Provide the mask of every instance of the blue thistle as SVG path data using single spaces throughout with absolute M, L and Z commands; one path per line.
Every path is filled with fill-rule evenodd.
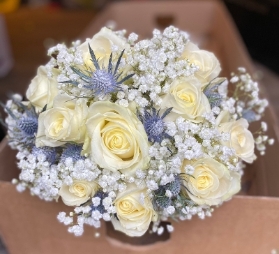
M 181 181 L 179 176 L 177 175 L 176 174 L 174 181 L 171 182 L 165 185 L 165 189 L 168 190 L 170 190 L 173 196 L 177 196 L 180 192 L 181 188 Z
M 83 72 L 75 67 L 70 68 L 87 84 L 83 86 L 92 91 L 94 95 L 101 96 L 116 92 L 121 90 L 121 84 L 132 77 L 134 74 L 129 75 L 120 80 L 119 79 L 122 73 L 118 73 L 118 69 L 123 55 L 124 53 L 124 49 L 121 53 L 118 59 L 115 67 L 113 67 L 112 60 L 112 52 L 110 55 L 109 62 L 107 68 L 100 66 L 93 50 L 89 44 L 89 51 L 91 56 L 91 60 L 94 65 L 96 70 L 94 72 L 90 71 Z M 70 83 L 74 85 L 78 85 L 78 82 L 70 80 L 61 83 Z
M 169 207 L 171 204 L 171 199 L 169 197 L 165 196 L 158 196 L 157 198 L 156 196 L 155 203 L 156 207 L 162 209 Z
M 257 120 L 257 116 L 255 112 L 253 110 L 249 109 L 245 109 L 244 111 L 243 109 L 242 116 L 242 117 L 248 121 L 249 123 L 253 122 Z
M 62 153 L 60 160 L 63 162 L 65 162 L 66 159 L 70 157 L 71 158 L 73 159 L 73 162 L 75 162 L 79 160 L 84 160 L 85 158 L 85 157 L 81 155 L 82 147 L 81 145 L 73 144 L 67 144 L 65 148 Z
M 163 139 L 168 138 L 172 138 L 164 131 L 166 131 L 166 127 L 164 122 L 163 119 L 171 112 L 172 108 L 168 108 L 162 115 L 161 117 L 159 114 L 160 110 L 157 111 L 156 109 L 152 107 L 150 111 L 146 110 L 145 108 L 144 113 L 143 115 L 142 115 L 138 113 L 138 117 L 141 121 L 143 124 L 148 137 L 149 142 L 156 142 L 160 143 Z
M 158 189 L 154 191 L 153 205 L 156 210 L 167 208 L 171 203 L 171 199 L 169 197 L 165 196 L 165 190 L 164 186 L 160 185 Z
M 154 194 L 153 203 L 156 210 L 157 208 L 157 210 L 166 208 L 172 204 L 173 200 L 177 199 L 176 198 L 179 194 L 181 190 L 181 179 L 179 175 L 175 175 L 174 179 L 175 180 L 165 185 L 160 185 L 159 187 L 155 192 L 154 190 Z M 170 197 L 165 196 L 166 191 L 167 190 L 171 191 L 172 195 L 171 199 Z
M 23 146 L 27 148 L 32 148 L 35 142 L 35 136 L 37 132 L 38 128 L 38 116 L 33 105 L 29 106 L 24 105 L 20 101 L 13 99 L 13 103 L 18 107 L 18 113 L 20 113 L 16 115 L 8 108 L 5 105 L 1 104 L 7 113 L 8 114 L 12 117 L 15 122 L 15 124 L 11 126 L 8 126 L 9 130 L 9 142 L 12 142 L 17 144 L 18 145 Z
M 98 211 L 102 214 L 103 214 L 107 211 L 106 210 L 103 204 L 102 203 L 103 199 L 109 196 L 108 195 L 108 194 L 102 191 L 97 191 L 93 198 L 95 197 L 99 197 L 100 199 L 100 204 L 97 206 L 91 205 L 91 210 L 92 212 L 97 210 Z
M 33 136 L 37 133 L 38 125 L 38 118 L 34 116 L 30 115 L 31 116 L 26 116 L 19 119 L 18 122 L 18 126 L 22 131 L 23 132 L 28 136 Z
M 32 150 L 32 154 L 37 157 L 40 155 L 45 155 L 46 157 L 46 162 L 47 160 L 50 164 L 54 164 L 56 162 L 57 158 L 57 152 L 55 148 L 51 147 L 38 147 L 34 146 Z
M 219 93 L 218 90 L 219 84 L 220 86 L 223 82 L 223 81 L 219 83 L 211 83 L 211 82 L 205 87 L 203 91 L 206 96 L 207 97 L 210 104 L 211 108 L 218 107 L 219 107 L 222 101 L 222 97 Z

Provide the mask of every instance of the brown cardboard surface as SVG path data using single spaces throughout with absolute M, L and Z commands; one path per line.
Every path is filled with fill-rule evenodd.
M 81 237 L 76 237 L 68 233 L 66 227 L 56 221 L 57 212 L 65 210 L 65 206 L 60 202 L 44 202 L 35 197 L 30 196 L 28 192 L 20 194 L 16 192 L 15 188 L 8 183 L 1 183 L 0 187 L 1 195 L 7 198 L 1 199 L 0 218 L 6 218 L 0 220 L 0 230 L 10 254 L 74 254 L 78 253 L 87 254 L 96 253 L 101 254 L 116 253 L 138 253 L 138 251 L 143 251 L 147 254 L 156 252 L 162 254 L 178 253 L 205 254 L 211 254 L 222 253 L 226 254 L 245 253 L 261 254 L 266 253 L 270 253 L 272 249 L 279 248 L 279 237 L 277 233 L 279 230 L 279 199 L 259 197 L 250 197 L 238 196 L 226 203 L 215 211 L 212 217 L 208 218 L 203 221 L 196 217 L 191 220 L 173 224 L 175 229 L 168 242 L 156 244 L 152 246 L 141 248 L 135 247 L 133 251 L 122 247 L 116 247 L 108 242 L 104 232 L 104 226 L 99 231 L 102 237 L 98 238 L 94 237 L 95 229 L 86 226 L 84 235 Z
M 19 194 L 9 181 L 19 173 L 15 164 L 15 152 L 8 148 L 5 140 L 0 145 L 0 233 L 8 249 L 10 254 L 27 254 L 116 253 L 136 253 L 141 250 L 134 251 L 111 245 L 104 236 L 104 228 L 100 228 L 101 237 L 97 239 L 94 236 L 95 229 L 86 227 L 83 237 L 75 237 L 67 232 L 67 228 L 56 220 L 57 212 L 69 209 L 60 202 L 47 203 L 31 196 L 28 191 Z M 118 3 L 110 6 L 90 24 L 83 34 L 82 38 L 91 37 L 109 20 L 117 21 L 117 29 L 127 28 L 128 32 L 133 31 L 141 35 L 140 39 L 150 36 L 154 27 L 169 25 L 169 22 L 189 32 L 200 47 L 215 52 L 223 67 L 223 74 L 227 76 L 230 71 L 234 70 L 239 66 L 245 66 L 248 70 L 253 71 L 253 67 L 241 40 L 222 4 L 218 2 L 176 1 Z M 143 249 L 144 253 L 184 253 L 223 253 L 228 254 L 232 253 L 255 254 L 270 253 L 272 249 L 279 248 L 279 198 L 243 196 L 237 196 L 231 201 L 226 203 L 215 211 L 212 218 L 207 218 L 204 222 L 196 218 L 192 220 L 179 223 L 174 222 L 175 230 L 170 241 Z M 257 162 L 247 168 L 248 175 L 245 177 L 243 193 L 251 195 L 272 196 L 279 196 L 279 187 L 278 183 L 279 173 L 277 168 L 279 164 L 279 146 L 277 142 L 273 147 L 268 147 L 267 156 L 258 158 Z M 265 116 L 265 120 L 269 125 L 269 135 L 279 140 L 277 121 L 270 107 Z

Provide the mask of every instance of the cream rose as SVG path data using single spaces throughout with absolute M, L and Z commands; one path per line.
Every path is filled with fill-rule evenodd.
M 32 79 L 31 83 L 28 88 L 26 94 L 27 99 L 33 104 L 38 111 L 41 111 L 46 104 L 49 109 L 52 106 L 54 97 L 58 94 L 58 90 L 57 86 L 56 75 L 53 76 L 55 77 L 48 77 L 47 75 L 47 71 L 45 66 L 40 66 L 37 71 L 37 75 L 36 77 Z
M 205 50 L 200 50 L 196 45 L 191 42 L 188 42 L 185 47 L 184 51 L 181 58 L 190 61 L 190 63 L 193 63 L 199 67 L 199 69 L 195 74 L 195 75 L 202 83 L 204 85 L 208 84 L 211 81 L 218 76 L 221 70 L 220 64 L 218 60 L 213 53 L 210 52 Z
M 97 190 L 98 190 L 98 186 L 96 182 L 90 182 L 83 180 L 74 180 L 72 184 L 73 185 L 67 186 L 69 185 L 64 184 L 59 191 L 59 195 L 61 196 L 62 200 L 66 205 L 71 206 L 78 206 L 84 203 L 88 200 L 93 196 L 94 196 Z
M 233 120 L 231 115 L 228 111 L 224 110 L 223 111 L 222 110 L 216 119 L 216 125 L 220 127 L 222 125 L 220 124 L 231 122 Z
M 230 122 L 224 122 L 219 124 L 219 131 L 229 133 L 230 135 L 230 140 L 224 144 L 228 146 L 235 150 L 237 156 L 243 160 L 248 163 L 252 163 L 256 158 L 254 151 L 255 145 L 254 139 L 252 134 L 248 129 L 248 125 L 249 127 L 248 120 L 242 118 L 238 120 Z
M 88 111 L 87 102 L 85 99 L 74 99 L 67 95 L 58 95 L 54 101 L 53 108 L 46 111 L 40 114 L 38 120 L 38 130 L 36 138 L 36 147 L 47 146 L 55 147 L 61 145 L 66 142 L 70 142 L 83 143 L 84 141 L 86 129 L 85 124 L 86 119 Z
M 91 66 L 92 64 L 91 57 L 89 52 L 88 43 L 94 52 L 101 65 L 107 66 L 109 59 L 110 55 L 112 51 L 111 49 L 113 45 L 118 47 L 119 50 L 127 49 L 129 48 L 129 44 L 123 39 L 119 36 L 117 35 L 111 30 L 105 27 L 103 27 L 98 33 L 94 35 L 92 39 L 89 39 L 78 47 L 83 53 L 83 59 L 86 64 Z
M 115 229 L 124 233 L 132 237 L 136 236 L 138 237 L 143 235 L 148 229 L 150 225 L 151 221 L 157 221 L 158 216 L 156 212 L 154 211 L 152 203 L 147 194 L 145 190 L 139 189 L 136 185 L 130 184 L 125 191 L 120 193 L 117 197 L 114 203 L 116 208 L 116 212 L 117 218 L 113 217 L 111 221 Z M 142 195 L 144 195 L 144 199 L 142 199 Z
M 91 157 L 100 167 L 114 171 L 120 170 L 123 173 L 129 175 L 134 173 L 138 169 L 142 169 L 146 168 L 149 161 L 148 152 L 149 146 L 148 139 L 143 126 L 134 113 L 129 109 L 107 101 L 95 102 L 90 106 L 89 111 L 88 119 L 86 123 L 88 135 L 91 139 Z
M 194 77 L 189 77 L 185 78 L 181 78 L 174 80 L 172 84 L 168 94 L 164 95 L 162 98 L 161 109 L 173 107 L 173 108 L 170 114 L 165 118 L 168 119 L 173 120 L 179 116 L 179 115 L 190 121 L 197 121 L 195 122 L 201 121 L 203 113 L 210 111 L 210 105 L 207 98 L 202 91 L 200 82 Z
M 193 177 L 187 176 L 185 179 L 184 183 L 188 190 L 187 193 L 190 198 L 196 203 L 200 205 L 206 204 L 207 205 L 218 205 L 225 201 L 229 199 L 240 190 L 240 174 L 236 172 L 229 171 L 224 165 L 215 160 L 211 158 L 204 158 L 196 161 L 189 161 L 185 160 L 183 164 L 183 168 L 189 164 L 193 166 L 194 170 Z

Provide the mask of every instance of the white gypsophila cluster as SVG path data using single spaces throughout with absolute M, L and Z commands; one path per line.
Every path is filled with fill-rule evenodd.
M 61 76 L 58 77 L 59 81 L 66 81 L 64 80 L 63 79 L 63 74 L 67 77 L 73 74 L 72 69 L 71 71 L 71 66 L 76 65 L 80 65 L 84 64 L 81 52 L 76 48 L 80 45 L 80 41 L 75 41 L 77 42 L 73 42 L 73 46 L 69 48 L 65 45 L 63 44 L 59 44 L 53 47 L 48 50 L 48 55 L 52 57 L 50 61 L 46 66 L 48 70 L 47 76 L 53 76 L 52 68 L 54 68 L 58 65 L 57 69 L 61 70 Z
M 259 99 L 259 90 L 258 83 L 252 80 L 251 76 L 246 72 L 245 68 L 239 68 L 237 74 L 232 74 L 230 81 L 235 87 L 233 96 L 235 100 L 235 106 L 236 114 L 240 117 L 244 117 L 250 121 L 259 121 L 265 109 L 268 105 L 268 101 L 265 99 Z M 249 97 L 244 95 L 249 94 Z
M 168 126 L 168 133 L 171 133 L 173 135 L 175 142 L 175 146 L 177 149 L 177 155 L 182 159 L 191 160 L 200 158 L 205 156 L 209 156 L 225 164 L 232 170 L 240 170 L 231 159 L 235 157 L 235 153 L 233 149 L 222 144 L 228 140 L 230 136 L 226 133 L 220 133 L 216 128 L 215 118 L 213 114 L 209 114 L 204 117 L 209 120 L 202 124 L 189 122 L 182 118 L 178 118 L 176 121 L 176 125 L 172 124 Z M 187 173 L 187 170 L 184 171 Z
M 69 225 L 72 224 L 74 215 L 77 215 L 77 224 L 73 226 L 69 227 L 68 231 L 79 237 L 83 233 L 84 229 L 84 225 L 88 225 L 97 228 L 101 227 L 101 220 L 110 221 L 112 216 L 116 213 L 115 208 L 113 205 L 113 199 L 115 196 L 115 192 L 109 192 L 103 199 L 101 194 L 100 196 L 101 198 L 97 197 L 92 198 L 92 206 L 87 206 L 77 207 L 74 209 L 74 213 L 72 213 L 67 217 L 65 212 L 60 212 L 58 216 L 58 220 L 65 225 Z
M 61 179 L 63 179 L 65 184 L 70 185 L 72 184 L 74 179 L 79 180 L 84 180 L 91 181 L 95 180 L 99 176 L 101 172 L 96 164 L 89 159 L 87 158 L 83 160 L 79 160 L 75 162 L 73 160 L 70 156 L 64 161 L 66 162 L 61 162 L 57 165 L 57 169 Z
M 48 76 L 53 76 L 53 70 L 58 68 L 59 72 L 54 74 L 57 74 L 58 88 L 61 90 L 76 96 L 82 96 L 82 93 L 79 88 L 72 85 L 62 83 L 72 78 L 74 80 L 78 78 L 78 75 L 74 73 L 71 67 L 78 65 L 83 65 L 84 63 L 81 51 L 76 48 L 80 45 L 80 41 L 74 42 L 72 47 L 68 48 L 63 44 L 59 44 L 53 47 L 48 50 L 48 55 L 53 56 L 46 66 L 48 72 Z
M 61 211 L 57 218 L 62 223 L 69 227 L 68 231 L 77 236 L 83 235 L 85 224 L 99 229 L 102 220 L 109 221 L 119 230 L 130 236 L 141 236 L 150 229 L 160 235 L 165 229 L 159 222 L 171 219 L 178 220 L 189 220 L 195 215 L 202 219 L 211 215 L 215 207 L 228 200 L 240 190 L 240 180 L 245 166 L 244 162 L 251 163 L 255 160 L 255 148 L 263 155 L 266 149 L 266 145 L 275 142 L 266 135 L 267 124 L 262 121 L 260 131 L 254 134 L 248 129 L 249 123 L 260 119 L 267 104 L 266 100 L 260 99 L 258 85 L 241 67 L 237 74 L 233 74 L 230 82 L 234 89 L 233 96 L 228 93 L 228 81 L 218 76 L 221 70 L 219 62 L 213 53 L 200 49 L 190 41 L 188 34 L 171 25 L 162 32 L 155 29 L 152 38 L 138 41 L 138 35 L 132 32 L 126 39 L 124 30 L 115 32 L 105 27 L 90 40 L 74 42 L 70 48 L 62 43 L 48 50 L 50 61 L 42 67 L 28 89 L 27 96 L 28 101 L 22 101 L 21 96 L 14 96 L 6 105 L 9 144 L 13 148 L 19 150 L 17 157 L 20 171 L 19 179 L 13 181 L 19 191 L 30 189 L 31 194 L 48 201 L 61 199 L 64 204 L 73 208 L 69 215 Z M 173 226 L 169 225 L 165 228 L 170 232 L 174 230 Z
M 27 150 L 23 150 L 18 152 L 17 157 L 18 161 L 18 166 L 21 170 L 19 177 L 20 182 L 16 185 L 18 190 L 23 190 L 27 188 L 30 188 L 31 195 L 35 195 L 42 199 L 47 200 L 45 201 L 50 201 L 58 197 L 58 193 L 61 186 L 63 182 L 61 178 L 59 177 L 57 167 L 56 165 L 51 165 L 46 159 L 46 155 L 42 154 L 36 157 L 32 154 L 30 154 Z
M 229 110 L 230 113 L 235 114 L 232 116 L 236 119 L 241 118 L 245 118 L 249 122 L 259 121 L 264 113 L 265 109 L 268 105 L 268 100 L 260 98 L 260 90 L 257 82 L 253 81 L 250 75 L 247 73 L 245 68 L 242 67 L 238 68 L 238 73 L 232 73 L 231 76 L 230 82 L 234 87 L 233 96 L 223 101 L 222 105 L 224 110 Z M 256 148 L 260 153 L 260 155 L 265 155 L 266 145 L 271 145 L 274 143 L 274 139 L 268 137 L 266 133 L 267 131 L 267 125 L 265 122 L 261 122 L 260 129 L 255 136 L 255 140 Z M 249 96 L 246 95 L 249 94 Z
M 258 132 L 256 137 L 255 135 L 255 140 L 256 148 L 260 153 L 260 155 L 265 155 L 266 147 L 268 145 L 273 145 L 275 141 L 274 140 L 273 138 L 269 138 L 267 134 L 266 133 L 268 129 L 267 123 L 265 122 L 261 122 L 261 126 L 259 131 Z
M 184 33 L 180 33 L 178 29 L 174 27 L 169 27 L 162 33 L 158 30 L 153 30 L 153 38 L 149 40 L 143 40 L 136 43 L 133 48 L 127 56 L 127 63 L 132 66 L 135 75 L 132 77 L 133 81 L 132 87 L 128 90 L 127 99 L 130 101 L 134 101 L 141 107 L 145 107 L 153 103 L 159 106 L 161 102 L 160 93 L 167 93 L 170 87 L 171 82 L 175 79 L 182 76 L 187 77 L 193 75 L 194 72 L 198 70 L 198 66 L 186 60 L 179 59 L 184 49 L 183 45 L 187 42 L 188 38 Z M 144 94 L 149 93 L 150 100 L 146 100 L 143 95 Z

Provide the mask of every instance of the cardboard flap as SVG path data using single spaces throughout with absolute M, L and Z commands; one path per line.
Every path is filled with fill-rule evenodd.
M 124 249 L 120 246 L 116 247 L 110 244 L 105 236 L 105 229 L 103 224 L 97 231 L 101 233 L 101 238 L 95 238 L 94 234 L 96 230 L 91 227 L 85 227 L 85 231 L 82 237 L 77 237 L 67 232 L 67 228 L 62 224 L 57 221 L 56 216 L 61 211 L 69 211 L 69 207 L 67 207 L 61 202 L 44 202 L 35 197 L 30 196 L 28 191 L 21 194 L 17 193 L 14 186 L 5 182 L 0 185 L 0 191 L 6 198 L 1 201 L 0 217 L 6 220 L 0 220 L 0 231 L 7 246 L 9 246 L 9 253 L 14 254 L 65 254 L 63 253 L 72 254 L 81 253 L 86 254 L 97 253 L 101 254 L 114 253 L 138 253 L 139 250 L 143 250 L 147 254 L 154 254 L 154 251 L 163 254 L 175 253 L 208 254 L 214 254 L 218 253 L 231 254 L 241 253 L 246 254 L 250 253 L 257 254 L 270 253 L 272 249 L 279 248 L 279 238 L 277 232 L 279 232 L 279 200 L 270 198 L 236 196 L 231 201 L 224 204 L 214 212 L 212 217 L 201 220 L 195 217 L 191 220 L 177 223 L 173 222 L 175 229 L 171 236 L 171 242 L 161 243 L 146 247 L 136 248 L 128 250 Z

